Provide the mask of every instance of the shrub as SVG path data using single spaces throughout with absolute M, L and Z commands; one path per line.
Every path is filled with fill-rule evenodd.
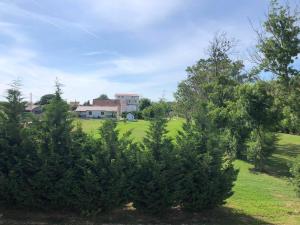
M 224 203 L 225 200 L 233 194 L 232 189 L 234 180 L 236 180 L 237 172 L 233 167 L 231 160 L 225 157 L 225 150 L 219 148 L 219 145 L 216 133 L 212 132 L 207 124 L 201 122 L 200 120 L 196 119 L 193 124 L 189 123 L 185 124 L 178 137 L 177 142 L 179 154 L 179 162 L 177 171 L 179 175 L 177 189 L 176 191 L 178 204 L 185 209 L 191 211 L 198 211 L 215 207 Z
M 167 209 L 174 205 L 174 184 L 175 180 L 174 171 L 175 159 L 173 149 L 173 145 L 170 139 L 166 137 L 166 120 L 161 118 L 160 119 L 152 120 L 149 131 L 148 131 L 143 143 L 142 150 L 138 156 L 137 164 L 133 176 L 131 177 L 132 183 L 132 189 L 131 198 L 133 202 L 133 206 L 139 210 L 153 214 L 158 214 L 162 213 Z
M 294 185 L 297 196 L 300 197 L 300 154 L 296 159 L 290 170 L 291 173 L 293 177 L 292 181 Z

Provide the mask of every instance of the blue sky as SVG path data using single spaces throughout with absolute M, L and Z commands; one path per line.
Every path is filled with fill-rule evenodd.
M 217 32 L 226 32 L 229 36 L 238 40 L 235 57 L 245 60 L 245 64 L 249 66 L 247 51 L 255 45 L 255 35 L 249 23 L 250 18 L 256 26 L 263 21 L 268 8 L 268 0 L 92 0 L 0 0 L 0 94 L 2 99 L 8 84 L 15 79 L 21 79 L 23 86 L 23 94 L 26 99 L 31 92 L 35 101 L 44 94 L 53 92 L 56 76 L 64 85 L 64 97 L 69 100 L 77 100 L 84 101 L 98 96 L 102 93 L 106 93 L 112 98 L 116 92 L 133 92 L 157 101 L 164 94 L 167 99 L 172 99 L 178 83 L 186 77 L 185 68 L 193 64 L 200 58 L 205 56 L 208 43 Z

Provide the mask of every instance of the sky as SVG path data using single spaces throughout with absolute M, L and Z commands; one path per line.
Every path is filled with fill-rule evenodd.
M 206 57 L 207 47 L 216 33 L 226 32 L 229 37 L 238 41 L 234 57 L 244 60 L 247 67 L 251 66 L 247 52 L 255 45 L 256 37 L 249 21 L 255 26 L 259 26 L 260 22 L 264 21 L 268 6 L 268 0 L 90 0 L 0 0 L 0 101 L 4 98 L 8 85 L 14 80 L 19 79 L 22 84 L 22 91 L 24 98 L 28 100 L 31 92 L 34 101 L 38 100 L 42 95 L 54 92 L 54 85 L 56 78 L 63 84 L 64 98 L 70 101 L 82 101 L 90 100 L 104 93 L 113 98 L 115 93 L 136 93 L 153 100 L 157 100 L 162 97 L 171 100 L 179 82 L 186 78 L 185 68 L 192 65 L 201 58 Z M 293 4 L 300 1 L 294 0 Z

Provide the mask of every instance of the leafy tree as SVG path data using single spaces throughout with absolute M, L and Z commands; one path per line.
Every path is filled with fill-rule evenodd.
M 173 145 L 170 139 L 166 135 L 166 126 L 167 120 L 161 117 L 157 117 L 151 121 L 150 127 L 143 142 L 142 151 L 138 156 L 137 166 L 131 178 L 132 182 L 131 199 L 133 202 L 133 206 L 139 210 L 154 214 L 158 214 L 162 213 L 173 205 L 175 199 L 174 190 L 176 177 L 174 167 L 176 163 L 173 150 Z
M 300 131 L 299 124 L 300 126 L 300 108 L 299 99 L 300 93 L 299 84 L 300 74 L 296 67 L 296 61 L 300 52 L 300 38 L 299 15 L 297 11 L 291 9 L 289 5 L 282 6 L 276 0 L 272 0 L 266 21 L 263 24 L 263 28 L 262 32 L 257 32 L 258 36 L 257 53 L 253 55 L 253 58 L 258 65 L 258 69 L 270 72 L 277 78 L 276 92 L 274 92 L 276 100 L 276 105 L 281 109 L 282 115 L 281 127 L 285 131 L 293 133 L 299 133 Z
M 150 99 L 146 98 L 143 98 L 139 100 L 139 111 L 142 111 L 148 107 L 152 105 L 150 104 L 152 104 Z
M 55 94 L 48 94 L 44 95 L 41 97 L 39 102 L 37 103 L 41 105 L 46 105 L 50 103 L 51 100 L 55 98 Z
M 298 24 L 299 20 L 299 17 L 296 11 L 292 12 L 291 8 L 287 5 L 285 6 L 279 5 L 278 1 L 272 0 L 271 2 L 270 9 L 267 16 L 267 20 L 263 24 L 263 32 L 258 32 L 258 42 L 257 47 L 259 52 L 254 56 L 261 69 L 271 72 L 278 77 L 280 83 L 289 90 L 295 77 L 299 77 L 299 73 L 295 67 L 294 63 L 300 51 L 300 28 Z
M 102 94 L 97 98 L 95 99 L 100 100 L 108 100 L 109 99 L 107 95 L 106 94 Z
M 239 85 L 249 80 L 248 74 L 244 73 L 243 70 L 244 66 L 242 61 L 238 60 L 234 60 L 230 58 L 230 53 L 232 52 L 234 45 L 234 41 L 227 38 L 225 34 L 217 35 L 216 36 L 210 44 L 208 52 L 209 52 L 208 58 L 199 60 L 195 65 L 187 68 L 188 78 L 179 84 L 175 97 L 177 102 L 176 106 L 177 112 L 188 120 L 192 119 L 194 114 L 198 114 L 199 106 L 205 103 L 208 111 L 208 115 L 207 119 L 216 126 L 218 133 L 223 133 L 223 139 L 224 145 L 230 146 L 230 148 L 223 148 L 233 152 L 229 154 L 241 157 L 246 138 L 250 135 L 246 128 L 239 112 L 239 108 L 235 106 L 237 95 L 235 95 L 236 89 Z M 237 131 L 242 131 L 241 133 Z
M 242 85 L 239 89 L 239 97 L 240 95 L 239 104 L 243 111 L 244 115 L 247 120 L 248 125 L 251 129 L 251 133 L 248 151 L 248 158 L 254 162 L 255 168 L 257 170 L 262 170 L 265 161 L 272 153 L 276 148 L 275 146 L 276 138 L 271 132 L 273 131 L 277 121 L 277 111 L 274 107 L 274 99 L 272 95 L 268 92 L 268 84 L 265 82 L 258 82 L 254 84 L 246 84 Z
M 193 116 L 193 122 L 188 122 L 184 124 L 183 131 L 180 131 L 177 141 L 179 160 L 177 171 L 178 173 L 178 183 L 176 187 L 177 199 L 178 204 L 185 209 L 191 211 L 199 211 L 204 209 L 213 208 L 223 204 L 225 200 L 233 194 L 232 190 L 233 184 L 237 176 L 237 171 L 233 168 L 233 164 L 228 158 L 224 157 L 224 151 L 221 147 L 217 133 L 205 116 L 207 112 L 203 109 L 207 108 L 202 105 L 198 112 L 199 112 L 198 116 Z
M 146 119 L 150 120 L 152 119 L 164 117 L 166 118 L 167 117 L 170 110 L 169 111 L 169 107 L 167 103 L 163 101 L 161 101 L 157 103 L 152 103 L 152 105 L 146 108 L 142 111 L 143 118 Z

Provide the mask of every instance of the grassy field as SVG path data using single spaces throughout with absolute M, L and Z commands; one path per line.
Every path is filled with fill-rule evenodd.
M 224 225 L 261 224 L 300 225 L 300 199 L 296 198 L 293 188 L 290 184 L 289 179 L 288 165 L 292 162 L 297 154 L 300 154 L 300 136 L 289 135 L 285 134 L 279 134 L 278 148 L 270 159 L 265 173 L 255 173 L 251 172 L 252 165 L 246 162 L 239 160 L 235 161 L 235 167 L 240 170 L 234 189 L 234 195 L 228 199 L 226 204 L 220 208 L 199 213 L 191 213 L 183 212 L 177 209 L 173 209 L 161 218 L 157 218 L 143 215 L 129 207 L 122 210 L 117 210 L 109 214 L 103 214 L 95 217 L 85 218 L 80 217 L 71 213 L 50 213 L 24 212 L 20 214 L 20 212 L 6 211 L 2 219 L 0 214 L 0 224 L 101 224 L 107 224 L 111 223 L 120 224 L 199 224 L 212 225 L 217 224 Z M 145 121 L 139 121 L 135 122 L 119 122 L 118 125 L 121 134 L 128 130 L 132 130 L 134 138 L 138 141 L 142 139 L 145 134 L 149 123 Z M 93 135 L 97 136 L 97 130 L 102 122 L 98 120 L 82 120 L 82 124 L 84 131 Z M 179 119 L 177 120 L 170 120 L 168 125 L 169 135 L 174 137 L 184 121 Z M 30 220 L 30 223 L 25 222 Z
M 122 122 L 124 121 L 119 122 L 117 127 L 119 130 L 121 135 L 127 132 L 128 131 L 132 131 L 132 137 L 137 141 L 141 141 L 142 139 L 145 135 L 149 125 L 149 122 L 144 120 L 138 120 L 140 121 L 128 122 Z M 88 133 L 94 136 L 99 136 L 98 131 L 99 127 L 100 127 L 103 120 L 78 120 L 82 125 L 83 130 Z M 167 131 L 168 129 L 168 134 L 170 137 L 174 137 L 181 128 L 181 126 L 183 123 L 183 119 L 171 119 L 168 124 Z

